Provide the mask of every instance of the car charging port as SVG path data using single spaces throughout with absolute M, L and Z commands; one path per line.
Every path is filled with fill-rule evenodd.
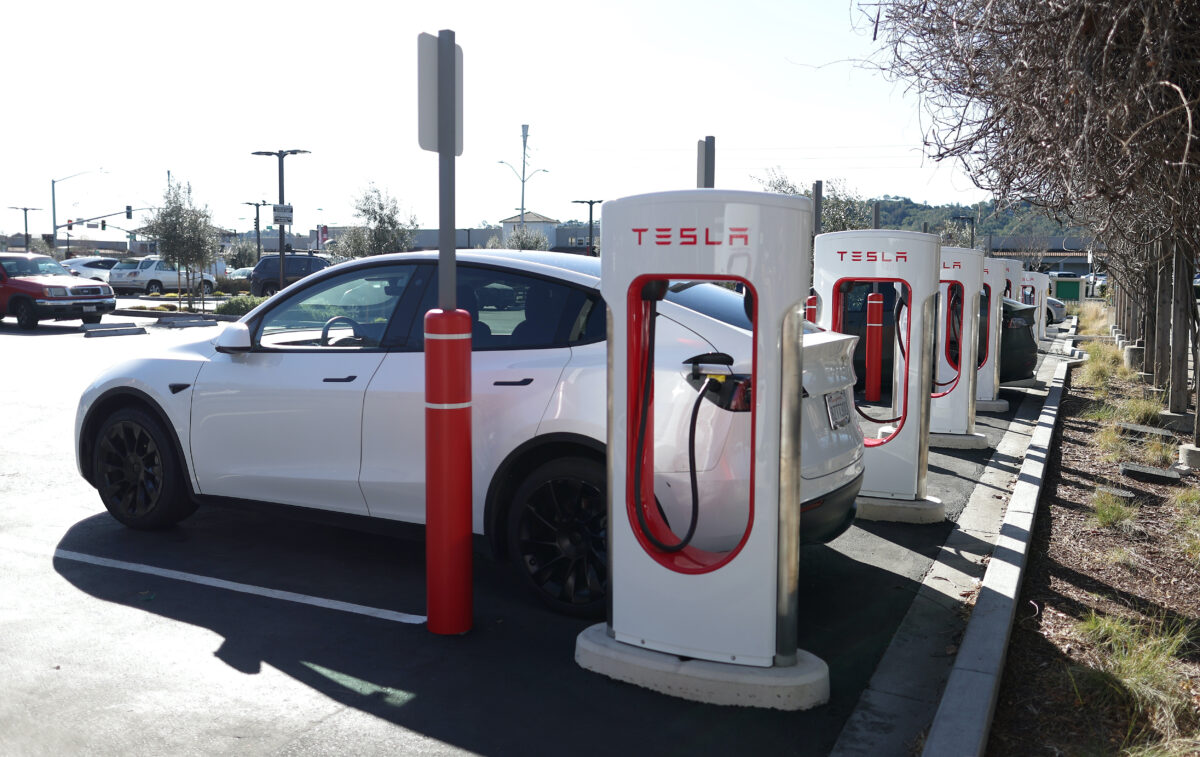
M 745 412 L 751 410 L 753 405 L 752 380 L 749 375 L 733 373 L 714 373 L 701 370 L 701 366 L 718 366 L 731 367 L 734 359 L 726 353 L 712 352 L 694 356 L 682 362 L 692 366 L 692 370 L 687 379 L 689 384 L 711 402 L 723 409 L 736 412 Z

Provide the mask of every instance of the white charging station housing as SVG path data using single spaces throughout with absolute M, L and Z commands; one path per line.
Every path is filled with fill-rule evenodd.
M 799 532 L 801 494 L 800 425 L 802 382 L 803 301 L 810 282 L 811 200 L 763 193 L 700 189 L 628 197 L 604 204 L 605 253 L 602 258 L 601 290 L 609 307 L 609 526 L 611 607 L 609 625 L 589 628 L 577 641 L 576 660 L 585 668 L 671 694 L 707 701 L 802 709 L 828 700 L 828 667 L 816 657 L 797 648 Z M 648 506 L 633 488 L 635 465 L 653 471 L 653 445 L 638 459 L 635 441 L 646 360 L 647 282 L 709 280 L 740 282 L 752 297 L 753 365 L 751 493 L 747 527 L 740 544 L 724 554 L 689 547 L 673 552 L 662 551 L 648 541 L 633 508 Z
M 975 436 L 975 415 L 980 294 L 983 283 L 984 254 L 979 250 L 942 246 L 938 306 L 935 384 L 931 398 L 929 427 L 931 434 L 973 438 L 970 446 L 987 446 L 986 437 Z M 935 436 L 933 446 L 954 446 L 955 440 Z
M 1006 276 L 1005 260 L 986 256 L 983 267 L 983 286 L 987 299 L 987 317 L 981 321 L 980 327 L 988 332 L 982 343 L 985 351 L 978 359 L 977 384 L 977 412 L 984 411 L 1002 412 L 1007 410 L 1008 402 L 999 399 L 1000 375 L 1000 346 L 1003 311 L 1002 307 Z
M 926 477 L 928 461 L 930 389 L 932 384 L 935 307 L 941 258 L 939 236 L 924 233 L 888 230 L 864 230 L 821 234 L 815 238 L 813 284 L 818 300 L 818 325 L 825 329 L 849 333 L 847 325 L 849 298 L 859 296 L 864 285 L 887 290 L 894 303 L 891 319 L 897 339 L 892 340 L 892 359 L 891 425 L 882 427 L 863 413 L 865 443 L 863 497 L 913 501 L 926 499 Z M 942 520 L 945 508 L 928 514 L 928 520 Z M 860 498 L 859 517 L 864 517 L 864 499 Z

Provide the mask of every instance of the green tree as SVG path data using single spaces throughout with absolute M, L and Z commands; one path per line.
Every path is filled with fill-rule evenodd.
M 255 265 L 257 261 L 257 243 L 247 240 L 238 240 L 231 248 L 227 257 L 228 263 L 228 267 L 234 270 L 245 267 L 251 267 Z
M 417 228 L 416 218 L 411 215 L 407 221 L 401 221 L 398 203 L 395 199 L 372 183 L 355 201 L 356 215 L 365 221 L 365 225 L 351 228 L 339 238 L 338 253 L 350 257 L 361 257 L 392 252 L 400 252 L 412 249 Z
M 550 246 L 547 237 L 540 232 L 524 227 L 516 227 L 505 242 L 504 246 L 509 249 L 544 250 L 548 250 Z
M 831 232 L 871 228 L 872 212 L 870 203 L 848 187 L 843 179 L 834 179 L 823 183 L 822 194 L 821 232 Z M 764 190 L 773 193 L 813 197 L 811 188 L 802 189 L 783 173 L 775 169 L 768 169 L 766 178 L 754 177 Z
M 219 248 L 217 231 L 211 222 L 211 215 L 207 206 L 199 208 L 194 205 L 190 186 L 170 181 L 164 194 L 162 206 L 155 211 L 144 228 L 145 234 L 157 240 L 159 251 L 163 259 L 174 264 L 185 272 L 190 301 L 191 285 L 193 274 L 202 271 L 214 262 Z

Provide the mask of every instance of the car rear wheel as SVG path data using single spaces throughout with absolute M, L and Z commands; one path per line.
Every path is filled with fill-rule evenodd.
M 17 301 L 14 307 L 14 313 L 19 327 L 26 330 L 32 330 L 36 328 L 38 324 L 38 319 L 35 306 L 28 300 L 22 299 Z
M 152 294 L 161 294 L 163 291 L 163 287 L 161 283 L 157 281 L 151 281 L 147 283 L 146 289 L 147 293 Z
M 270 297 L 274 295 L 278 290 L 278 286 L 272 283 L 264 284 L 262 291 L 264 297 Z
M 136 408 L 122 408 L 111 414 L 100 426 L 93 445 L 93 481 L 106 508 L 118 521 L 134 529 L 149 530 L 167 528 L 195 512 L 196 504 L 186 493 L 183 471 L 172 448 L 169 435 L 158 420 L 143 410 Z
M 201 285 L 201 291 L 206 295 L 211 295 L 214 290 L 213 285 L 210 281 L 204 280 Z
M 585 458 L 574 457 L 555 460 L 542 465 L 527 477 L 516 492 L 508 513 L 508 551 L 523 581 L 546 604 L 558 612 L 580 617 L 599 617 L 605 613 L 608 587 L 606 472 L 603 463 Z

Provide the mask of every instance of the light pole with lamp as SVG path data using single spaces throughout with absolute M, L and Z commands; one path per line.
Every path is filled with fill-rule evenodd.
M 593 237 L 593 205 L 604 201 L 602 200 L 573 200 L 572 203 L 581 204 L 587 204 L 589 208 L 589 219 L 588 256 L 595 256 Z
M 509 167 L 519 179 L 521 183 L 520 227 L 524 229 L 525 203 L 525 183 L 536 174 L 542 172 L 548 173 L 547 169 L 538 169 L 526 175 L 527 161 L 527 148 L 528 132 L 529 126 L 526 124 L 522 126 L 522 165 L 520 173 L 510 164 L 506 161 L 501 160 L 497 162 L 503 164 Z
M 58 227 L 56 219 L 56 184 L 78 176 L 93 172 L 93 170 L 80 172 L 60 179 L 52 179 L 52 239 L 53 237 L 51 254 L 53 255 L 57 249 L 57 231 Z M 103 168 L 95 169 L 94 170 L 101 173 L 105 172 Z
M 967 221 L 970 227 L 970 245 L 971 249 L 974 249 L 975 243 L 975 218 L 972 216 L 953 216 L 952 220 Z
M 253 155 L 270 156 L 276 156 L 278 160 L 279 205 L 285 205 L 284 184 L 284 158 L 289 155 L 306 154 L 311 151 L 296 149 L 289 150 L 267 151 L 258 151 L 252 152 Z M 279 261 L 279 289 L 283 290 L 284 286 L 285 250 L 284 240 L 285 236 L 285 224 L 280 223 L 279 228 L 279 245 L 278 249 Z
M 24 227 L 25 249 L 26 254 L 30 251 L 30 236 L 28 230 L 28 212 L 31 210 L 40 211 L 40 208 L 23 207 L 9 206 L 10 209 L 19 210 L 23 211 L 24 217 Z
M 245 204 L 254 206 L 256 210 L 255 221 L 256 243 L 257 254 L 256 261 L 261 259 L 262 255 L 262 245 L 260 219 L 260 207 L 270 203 L 263 201 L 261 202 L 242 202 Z

